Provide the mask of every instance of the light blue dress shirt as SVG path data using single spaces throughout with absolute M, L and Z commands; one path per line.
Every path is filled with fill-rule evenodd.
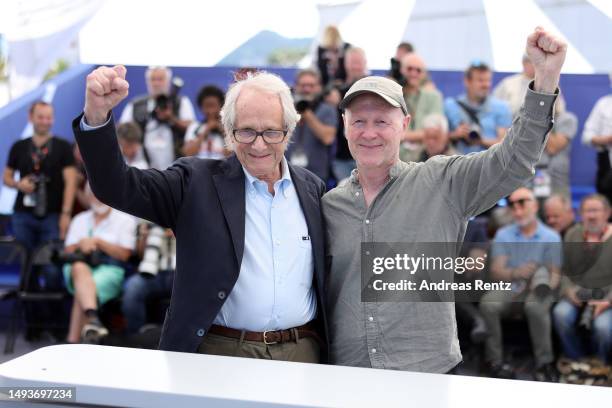
M 246 176 L 245 195 L 246 212 L 245 221 L 245 247 L 239 276 L 235 285 L 213 323 L 241 330 L 258 331 L 286 329 L 302 325 L 315 318 L 317 305 L 313 285 L 313 265 L 312 247 L 307 225 L 285 158 L 283 158 L 282 165 L 283 176 L 274 185 L 275 195 L 270 194 L 266 183 L 254 177 L 243 167 Z

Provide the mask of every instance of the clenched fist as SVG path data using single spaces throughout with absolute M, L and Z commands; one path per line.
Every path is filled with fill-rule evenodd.
M 99 67 L 89 74 L 86 79 L 86 92 L 84 114 L 86 123 L 91 126 L 98 126 L 103 124 L 107 121 L 108 114 L 114 107 L 128 95 L 129 84 L 125 79 L 126 73 L 126 69 L 123 65 L 118 65 L 113 67 Z
M 561 70 L 566 56 L 567 48 L 567 44 L 562 40 L 554 36 L 540 27 L 537 27 L 533 33 L 528 37 L 526 47 L 526 53 L 534 67 L 535 73 L 535 77 L 534 90 L 540 92 L 554 93 L 558 85 Z

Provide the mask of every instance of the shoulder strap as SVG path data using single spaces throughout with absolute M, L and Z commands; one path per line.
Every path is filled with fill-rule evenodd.
M 472 122 L 480 126 L 480 122 L 478 117 L 477 115 L 478 111 L 473 108 L 469 106 L 464 102 L 459 100 L 460 99 L 455 98 L 456 103 L 461 107 L 468 116 Z

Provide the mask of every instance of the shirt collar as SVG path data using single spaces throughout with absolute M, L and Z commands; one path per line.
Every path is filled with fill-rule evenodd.
M 488 107 L 490 99 L 490 95 L 487 95 L 484 100 L 480 105 L 476 105 L 474 104 L 468 99 L 467 94 L 462 94 L 459 99 L 463 102 L 465 103 L 469 106 L 477 110 L 486 110 Z
M 281 179 L 274 184 L 280 183 L 280 187 L 285 197 L 287 196 L 287 187 L 292 184 L 292 180 L 286 158 L 283 156 L 281 163 L 282 172 Z M 246 182 L 248 191 L 255 192 L 255 184 L 258 182 L 263 182 L 249 173 L 249 171 L 242 164 L 242 168 L 246 178 Z
M 389 169 L 389 181 L 395 180 L 400 174 L 402 170 L 407 164 L 399 160 Z M 349 179 L 353 184 L 359 184 L 359 179 L 358 177 L 359 173 L 357 168 L 352 170 L 351 175 Z
M 514 224 L 515 229 L 514 233 L 517 238 L 521 238 L 533 240 L 536 240 L 540 238 L 543 226 L 539 219 L 538 221 L 537 219 L 537 226 L 534 235 L 530 237 L 525 237 L 520 229 L 519 225 L 515 223 Z

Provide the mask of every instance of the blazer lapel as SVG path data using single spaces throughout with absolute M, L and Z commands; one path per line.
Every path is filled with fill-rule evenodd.
M 245 177 L 240 163 L 236 157 L 232 156 L 225 161 L 222 173 L 213 175 L 213 179 L 225 219 L 229 227 L 237 260 L 238 266 L 240 268 L 244 250 L 245 228 Z

